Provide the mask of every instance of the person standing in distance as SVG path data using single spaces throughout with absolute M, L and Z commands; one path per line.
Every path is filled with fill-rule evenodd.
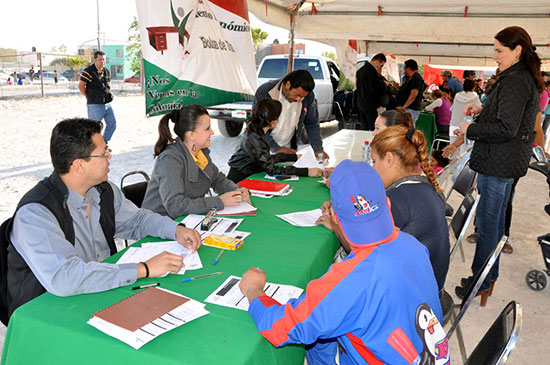
M 362 130 L 374 130 L 376 120 L 378 116 L 377 108 L 380 106 L 381 97 L 385 93 L 386 85 L 385 81 L 381 76 L 382 69 L 387 61 L 386 56 L 382 53 L 374 55 L 370 62 L 365 62 L 364 66 L 359 69 L 356 74 L 357 84 L 357 106 L 359 110 L 360 121 Z
M 103 136 L 106 143 L 109 142 L 116 128 L 116 120 L 111 103 L 113 96 L 110 89 L 111 76 L 109 70 L 105 68 L 106 60 L 104 51 L 94 51 L 93 64 L 82 71 L 78 86 L 80 93 L 86 97 L 87 101 L 88 118 L 97 121 L 105 120 L 105 130 Z

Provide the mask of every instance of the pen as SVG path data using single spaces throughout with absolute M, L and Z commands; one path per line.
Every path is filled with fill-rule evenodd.
M 138 286 L 133 287 L 132 290 L 136 290 L 141 289 L 152 287 L 160 286 L 160 283 L 153 283 L 149 284 Z
M 180 280 L 183 282 L 191 281 L 197 279 L 213 276 L 220 275 L 224 273 L 222 272 L 214 272 L 216 273 L 207 274 L 193 277 L 187 278 Z
M 233 194 L 232 197 L 241 196 L 243 195 L 240 193 L 235 193 L 237 194 Z
M 217 256 L 213 263 L 213 265 L 216 265 L 224 251 L 226 250 L 222 249 L 221 250 L 220 252 Z

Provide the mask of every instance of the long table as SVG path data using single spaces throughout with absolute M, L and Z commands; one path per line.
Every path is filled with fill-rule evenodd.
M 1 364 L 56 363 L 79 363 L 83 364 L 114 363 L 149 364 L 209 364 L 213 363 L 236 364 L 303 364 L 304 346 L 287 346 L 277 350 L 258 333 L 254 323 L 247 312 L 206 303 L 206 309 L 211 313 L 164 334 L 137 350 L 120 341 L 105 334 L 86 323 L 93 313 L 135 293 L 131 288 L 134 284 L 105 292 L 67 297 L 59 297 L 46 293 L 17 309 L 11 318 L 6 336 Z M 182 294 L 201 302 L 231 274 L 241 276 L 250 266 L 257 266 L 266 271 L 269 282 L 293 285 L 304 288 L 309 281 L 322 275 L 330 265 L 339 243 L 333 234 L 321 226 L 304 228 L 294 227 L 274 215 L 318 208 L 322 202 L 329 199 L 329 190 L 313 178 L 302 178 L 292 183 L 294 190 L 289 196 L 266 199 L 252 197 L 253 204 L 259 209 L 256 216 L 246 217 L 238 229 L 252 233 L 238 251 L 226 251 L 216 266 L 211 265 L 220 249 L 203 246 L 199 251 L 204 268 L 200 270 L 188 271 L 183 275 L 169 275 L 164 278 L 139 279 L 137 285 L 160 282 L 162 287 Z M 223 270 L 223 275 L 182 283 L 180 279 Z M 119 253 L 106 260 L 113 263 L 120 257 Z M 139 241 L 136 245 L 156 239 L 149 237 Z M 252 178 L 259 178 L 265 174 L 258 174 Z
M 431 113 L 420 113 L 419 117 L 416 123 L 416 128 L 424 133 L 427 143 L 428 148 L 430 149 L 433 141 L 435 138 L 437 131 L 437 127 L 435 114 Z

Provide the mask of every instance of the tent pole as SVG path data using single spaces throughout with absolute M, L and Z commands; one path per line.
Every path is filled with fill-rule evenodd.
M 302 6 L 304 4 L 305 0 L 301 0 L 295 7 L 291 9 L 290 14 L 290 40 L 288 68 L 288 73 L 290 73 L 293 69 L 293 64 L 294 44 L 294 35 L 296 20 L 296 16 L 299 10 Z

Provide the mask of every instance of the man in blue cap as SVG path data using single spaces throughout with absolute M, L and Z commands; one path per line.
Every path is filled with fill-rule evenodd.
M 251 268 L 244 274 L 239 287 L 250 303 L 249 312 L 260 333 L 276 347 L 299 343 L 308 345 L 306 353 L 309 364 L 334 364 L 337 346 L 340 350 L 340 364 L 363 363 L 417 364 L 421 363 L 442 364 L 449 362 L 447 339 L 440 322 L 442 315 L 437 286 L 426 248 L 412 236 L 397 229 L 394 225 L 382 180 L 376 171 L 365 163 L 346 160 L 338 165 L 331 176 L 332 219 L 337 227 L 337 235 L 352 247 L 352 251 L 343 262 L 333 264 L 323 277 L 308 283 L 305 294 L 282 305 L 263 292 L 266 281 L 266 274 L 260 268 Z

